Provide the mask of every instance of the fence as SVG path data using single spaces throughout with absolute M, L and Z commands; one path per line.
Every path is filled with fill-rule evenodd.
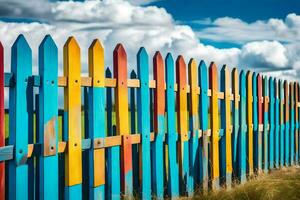
M 231 75 L 227 67 L 223 65 L 219 76 L 217 66 L 212 62 L 208 68 L 202 60 L 198 66 L 193 58 L 187 65 L 181 55 L 174 61 L 170 53 L 164 60 L 158 51 L 153 58 L 154 80 L 149 80 L 149 58 L 145 49 L 141 48 L 137 55 L 137 74 L 132 70 L 130 80 L 127 76 L 127 55 L 122 45 L 118 44 L 113 53 L 113 79 L 110 70 L 104 68 L 104 50 L 99 41 L 95 39 L 88 50 L 89 77 L 81 77 L 80 49 L 75 39 L 70 36 L 64 47 L 64 77 L 58 77 L 58 53 L 56 45 L 50 36 L 46 36 L 39 48 L 39 75 L 32 75 L 32 52 L 23 35 L 19 35 L 11 50 L 11 73 L 4 73 L 3 48 L 0 44 L 0 199 L 83 199 L 114 199 L 139 197 L 143 199 L 186 196 L 192 196 L 198 187 L 204 191 L 209 189 L 216 190 L 221 187 L 231 188 L 233 179 L 243 183 L 253 176 L 274 169 L 298 164 L 299 156 L 299 92 L 299 84 L 261 76 L 260 74 L 233 69 Z M 4 103 L 4 87 L 9 87 L 9 137 L 5 143 L 5 122 Z M 58 110 L 58 87 L 64 87 L 64 110 Z M 84 98 L 82 103 L 81 98 L 84 87 Z M 34 88 L 39 88 L 36 95 Z M 176 67 L 176 81 L 174 77 Z

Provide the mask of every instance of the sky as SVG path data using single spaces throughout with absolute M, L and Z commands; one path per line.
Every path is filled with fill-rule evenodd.
M 0 40 L 5 46 L 5 63 L 6 71 L 10 71 L 10 48 L 19 34 L 24 34 L 33 52 L 34 73 L 37 73 L 37 49 L 45 34 L 51 34 L 59 48 L 59 62 L 62 66 L 62 47 L 69 36 L 74 35 L 81 47 L 82 73 L 87 74 L 87 50 L 93 39 L 97 38 L 101 40 L 105 48 L 105 65 L 112 67 L 112 52 L 117 43 L 123 43 L 127 52 L 129 65 L 129 69 L 136 69 L 136 54 L 141 46 L 145 47 L 151 58 L 158 49 L 164 56 L 170 51 L 174 56 L 183 55 L 187 63 L 191 57 L 198 61 L 203 60 L 208 64 L 214 60 L 220 69 L 226 63 L 230 68 L 237 67 L 241 70 L 250 70 L 290 80 L 299 80 L 300 70 L 300 0 L 205 0 L 187 0 L 183 1 L 159 0 L 127 0 L 79 1 L 31 0 L 0 0 Z M 63 74 L 61 66 L 58 73 Z

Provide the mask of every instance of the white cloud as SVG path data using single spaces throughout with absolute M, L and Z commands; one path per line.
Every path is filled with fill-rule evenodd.
M 300 60 L 295 59 L 296 55 L 300 55 L 300 45 L 288 43 L 283 45 L 280 41 L 289 42 L 299 40 L 299 16 L 292 14 L 288 15 L 285 20 L 271 19 L 266 22 L 260 21 L 248 24 L 238 19 L 228 18 L 220 18 L 211 23 L 215 25 L 197 34 L 189 26 L 177 24 L 169 13 L 165 9 L 152 6 L 145 6 L 135 5 L 122 0 L 112 0 L 77 2 L 59 2 L 51 3 L 47 2 L 43 8 L 45 15 L 35 11 L 39 5 L 33 0 L 29 1 L 31 7 L 25 5 L 24 1 L 14 1 L 15 8 L 20 10 L 10 13 L 9 17 L 19 17 L 26 14 L 41 21 L 41 23 L 14 23 L 0 22 L 0 37 L 6 49 L 6 68 L 10 65 L 9 58 L 11 45 L 19 33 L 25 34 L 33 51 L 34 64 L 37 65 L 37 52 L 38 46 L 45 34 L 51 34 L 58 45 L 60 65 L 62 65 L 62 47 L 68 36 L 74 35 L 81 47 L 82 57 L 82 72 L 87 73 L 87 49 L 94 38 L 99 38 L 104 43 L 106 56 L 106 66 L 112 66 L 112 52 L 117 43 L 122 42 L 126 48 L 129 62 L 129 69 L 136 68 L 136 54 L 140 46 L 146 47 L 151 58 L 156 50 L 160 50 L 165 56 L 168 51 L 173 53 L 174 57 L 179 54 L 184 54 L 187 63 L 189 58 L 194 57 L 199 61 L 203 59 L 208 63 L 213 60 L 221 67 L 224 63 L 232 67 L 237 66 L 270 69 L 284 69 L 290 65 L 300 70 Z M 202 38 L 225 41 L 235 39 L 246 43 L 240 48 L 219 49 L 209 45 L 205 45 L 198 40 Z M 12 7 L 3 6 L 0 10 L 9 11 Z M 246 40 L 246 32 L 249 39 Z M 33 72 L 37 73 L 36 67 Z M 210 20 L 205 20 L 207 24 Z

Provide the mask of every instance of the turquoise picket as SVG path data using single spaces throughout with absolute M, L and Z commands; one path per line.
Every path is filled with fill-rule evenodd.
M 285 128 L 285 166 L 289 166 L 290 164 L 290 133 L 289 116 L 289 103 L 290 105 L 289 98 L 289 90 L 288 81 L 284 81 L 284 91 L 285 107 L 284 112 L 285 110 L 285 122 L 284 120 Z
M 285 143 L 284 145 L 285 138 L 284 133 L 285 129 L 284 118 L 284 109 L 283 105 L 284 99 L 283 82 L 282 80 L 279 80 L 279 93 L 280 111 L 280 135 L 279 139 L 280 143 L 280 167 L 282 167 L 284 166 L 284 162 L 285 148 L 284 149 Z
M 274 132 L 275 138 L 274 137 L 275 142 L 274 149 L 275 162 L 275 166 L 278 170 L 279 166 L 279 153 L 280 147 L 279 143 L 280 129 L 280 121 L 279 123 L 280 117 L 280 110 L 279 93 L 279 83 L 277 79 L 274 80 L 275 92 L 275 127 L 275 134 Z
M 88 137 L 92 139 L 92 142 L 96 138 L 104 138 L 106 134 L 105 128 L 105 111 L 106 97 L 104 85 L 104 51 L 102 46 L 99 40 L 94 40 L 89 48 L 89 76 L 93 78 L 93 86 L 88 88 L 88 124 L 85 126 L 88 126 Z M 104 177 L 100 177 L 98 172 L 96 176 L 95 170 L 101 170 L 99 171 L 105 170 L 105 163 L 101 163 L 105 160 L 105 149 L 98 149 L 90 148 L 89 151 L 89 199 L 105 199 L 105 182 Z M 95 168 L 95 164 L 100 164 L 102 165 Z
M 269 162 L 269 169 L 273 169 L 274 167 L 274 135 L 275 125 L 274 123 L 276 115 L 274 113 L 274 103 L 275 99 L 274 94 L 274 82 L 272 77 L 270 77 L 269 80 L 269 118 L 269 137 L 268 135 L 269 143 L 268 149 L 269 151 L 269 158 L 268 156 Z
M 106 199 L 111 199 L 116 200 L 120 199 L 120 192 L 121 188 L 120 181 L 120 148 L 119 146 L 115 146 L 107 149 L 107 181 Z M 107 87 L 106 90 L 106 99 L 107 117 L 106 115 L 107 123 L 107 136 L 114 136 L 116 133 L 113 128 L 112 119 L 112 102 L 113 104 L 112 97 L 112 88 Z M 107 68 L 106 71 L 106 78 L 111 78 L 112 74 L 109 68 Z
M 152 188 L 153 196 L 158 199 L 164 199 L 164 181 L 165 177 L 164 170 L 164 149 L 165 127 L 165 116 L 164 118 L 165 110 L 165 83 L 164 62 L 160 52 L 156 52 L 153 58 L 153 75 L 156 82 L 156 87 L 154 90 L 154 132 L 156 137 L 154 142 L 152 144 Z
M 27 156 L 28 150 L 29 122 L 29 114 L 27 111 L 28 96 L 33 94 L 27 94 L 27 90 L 29 86 L 29 77 L 32 73 L 32 53 L 30 48 L 24 36 L 20 34 L 17 39 L 14 43 L 12 47 L 11 56 L 11 72 L 13 73 L 15 81 L 15 85 L 9 89 L 9 112 L 10 116 L 9 125 L 9 145 L 15 145 L 14 160 L 9 161 L 9 185 L 8 198 L 11 199 L 24 200 L 29 198 L 28 185 L 29 180 L 28 173 Z
M 208 72 L 207 67 L 204 61 L 202 60 L 199 65 L 198 70 L 198 80 L 200 88 L 199 107 L 199 109 L 200 127 L 202 131 L 202 136 L 200 139 L 199 160 L 200 176 L 200 180 L 202 185 L 202 189 L 205 191 L 208 190 L 208 145 L 209 137 L 207 132 L 208 130 L 208 100 L 209 102 L 208 95 Z
M 245 72 L 241 70 L 239 78 L 240 82 L 240 92 L 239 90 L 240 96 L 240 103 L 239 118 L 240 124 L 238 136 L 238 172 L 239 180 L 241 183 L 245 183 L 246 181 L 246 134 L 247 130 L 246 123 L 246 81 Z
M 39 72 L 41 84 L 40 83 L 38 102 L 39 100 L 38 123 L 39 124 L 38 133 L 39 143 L 43 144 L 42 149 L 42 153 L 39 158 L 39 176 L 40 180 L 39 194 L 39 198 L 45 200 L 58 199 L 58 152 L 58 88 L 58 50 L 56 45 L 50 35 L 47 35 L 44 39 L 39 47 Z
M 168 192 L 169 196 L 173 199 L 177 199 L 179 196 L 179 169 L 177 159 L 177 140 L 178 138 L 175 127 L 175 103 L 174 101 L 175 97 L 175 93 L 174 82 L 175 84 L 174 75 L 174 61 L 172 55 L 168 53 L 165 60 L 166 76 L 166 110 L 167 128 L 167 132 L 168 154 Z
M 145 48 L 141 47 L 137 55 L 137 70 L 138 76 L 140 80 L 140 86 L 137 91 L 138 128 L 138 131 L 141 135 L 140 153 L 141 163 L 141 184 L 141 199 L 151 199 L 151 172 L 151 165 L 149 164 L 150 156 L 150 118 L 149 85 L 149 76 L 148 78 L 149 72 L 148 55 Z
M 269 132 L 268 128 L 269 122 L 268 115 L 268 99 L 269 95 L 268 88 L 268 79 L 269 78 L 265 77 L 263 79 L 263 96 L 264 102 L 263 107 L 264 105 L 263 114 L 263 169 L 266 174 L 268 171 L 269 164 L 268 159 L 269 159 L 268 154 L 269 153 L 268 150 L 269 146 L 268 143 L 269 138 L 268 133 Z
M 252 78 L 253 99 L 253 150 L 254 168 L 256 172 L 258 172 L 259 166 L 259 158 L 258 139 L 258 105 L 257 88 L 257 76 L 255 72 L 254 71 Z
M 295 139 L 295 124 L 294 119 L 295 115 L 294 110 L 294 84 L 292 81 L 289 86 L 290 96 L 290 102 L 289 106 L 290 112 L 290 164 L 293 165 L 294 165 L 294 158 L 295 152 L 294 154 L 295 147 L 294 149 Z

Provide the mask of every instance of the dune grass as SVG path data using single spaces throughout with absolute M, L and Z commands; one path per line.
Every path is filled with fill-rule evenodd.
M 274 170 L 268 174 L 263 174 L 258 177 L 255 177 L 243 185 L 237 185 L 229 190 L 222 189 L 217 192 L 210 192 L 206 195 L 200 194 L 196 194 L 193 199 L 214 200 L 293 200 L 300 199 L 300 166 L 293 166 L 295 167 L 283 168 L 279 170 Z

